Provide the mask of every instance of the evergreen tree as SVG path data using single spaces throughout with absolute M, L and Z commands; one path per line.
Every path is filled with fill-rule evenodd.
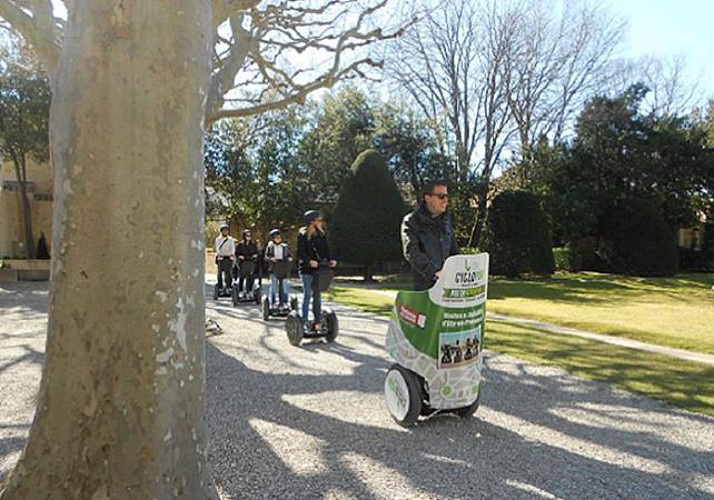
M 509 190 L 501 193 L 494 199 L 488 215 L 485 249 L 490 253 L 490 267 L 493 274 L 502 274 L 510 278 L 515 278 L 526 272 L 548 275 L 554 273 L 555 265 L 552 250 L 552 237 L 549 223 L 535 196 L 529 192 L 517 190 Z
M 393 178 L 389 173 L 382 157 L 374 150 L 366 150 L 357 157 L 340 193 L 331 226 L 330 236 L 339 259 L 364 266 L 364 280 L 372 280 L 374 263 L 398 260 L 401 254 L 399 232 L 401 220 L 406 210 L 405 205 Z

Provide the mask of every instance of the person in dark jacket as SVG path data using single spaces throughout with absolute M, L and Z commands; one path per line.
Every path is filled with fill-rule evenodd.
M 258 248 L 252 239 L 252 233 L 249 229 L 245 229 L 242 234 L 242 238 L 236 247 L 237 266 L 238 278 L 238 290 L 239 294 L 244 294 L 248 297 L 252 296 L 253 285 L 254 281 L 254 272 L 245 277 L 241 275 L 240 270 L 241 262 L 252 261 L 257 265 Z
M 323 219 L 321 213 L 317 210 L 310 210 L 303 214 L 307 225 L 299 230 L 297 242 L 298 269 L 302 282 L 303 290 L 302 317 L 303 321 L 307 321 L 311 299 L 313 304 L 314 325 L 315 329 L 320 329 L 321 313 L 321 297 L 319 291 L 313 291 L 313 274 L 321 264 L 334 268 L 337 263 L 333 256 L 329 243 L 323 228 Z
M 431 181 L 426 183 L 422 191 L 420 201 L 416 209 L 404 217 L 401 228 L 401 235 L 404 257 L 409 262 L 414 281 L 414 290 L 427 290 L 435 283 L 439 276 L 444 263 L 449 256 L 459 253 L 459 249 L 450 217 L 447 210 L 449 196 L 446 184 L 442 181 Z

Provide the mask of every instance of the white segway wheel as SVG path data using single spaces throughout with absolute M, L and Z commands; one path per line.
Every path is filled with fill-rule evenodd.
M 303 337 L 303 327 L 301 319 L 296 311 L 291 311 L 289 315 L 287 316 L 285 324 L 287 334 L 290 344 L 298 347 Z
M 262 316 L 264 321 L 268 321 L 270 316 L 270 307 L 269 300 L 267 296 L 263 296 L 261 300 L 261 304 Z
M 393 419 L 401 426 L 407 428 L 412 427 L 416 422 L 420 414 L 422 403 L 418 387 L 419 382 L 416 374 L 409 370 L 399 365 L 394 364 L 389 370 L 385 379 L 385 383 L 384 388 L 387 408 Z
M 333 311 L 328 311 L 325 315 L 325 319 L 326 323 L 327 331 L 325 338 L 327 342 L 334 342 L 338 334 L 339 330 L 339 324 L 337 316 Z

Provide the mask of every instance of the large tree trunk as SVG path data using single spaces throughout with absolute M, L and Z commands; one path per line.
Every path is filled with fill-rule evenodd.
M 204 412 L 204 284 L 202 130 L 204 98 L 208 87 L 211 32 L 211 3 L 191 0 L 160 1 L 96 0 L 73 3 L 58 75 L 54 78 L 51 120 L 51 154 L 56 175 L 51 296 L 46 356 L 35 418 L 20 462 L 0 489 L 2 499 L 41 499 L 205 498 L 208 485 Z

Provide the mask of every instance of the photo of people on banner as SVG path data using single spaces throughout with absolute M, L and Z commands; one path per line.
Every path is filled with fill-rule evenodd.
M 443 333 L 440 334 L 440 346 L 439 368 L 454 368 L 478 362 L 481 345 L 481 324 L 474 329 L 468 331 Z

